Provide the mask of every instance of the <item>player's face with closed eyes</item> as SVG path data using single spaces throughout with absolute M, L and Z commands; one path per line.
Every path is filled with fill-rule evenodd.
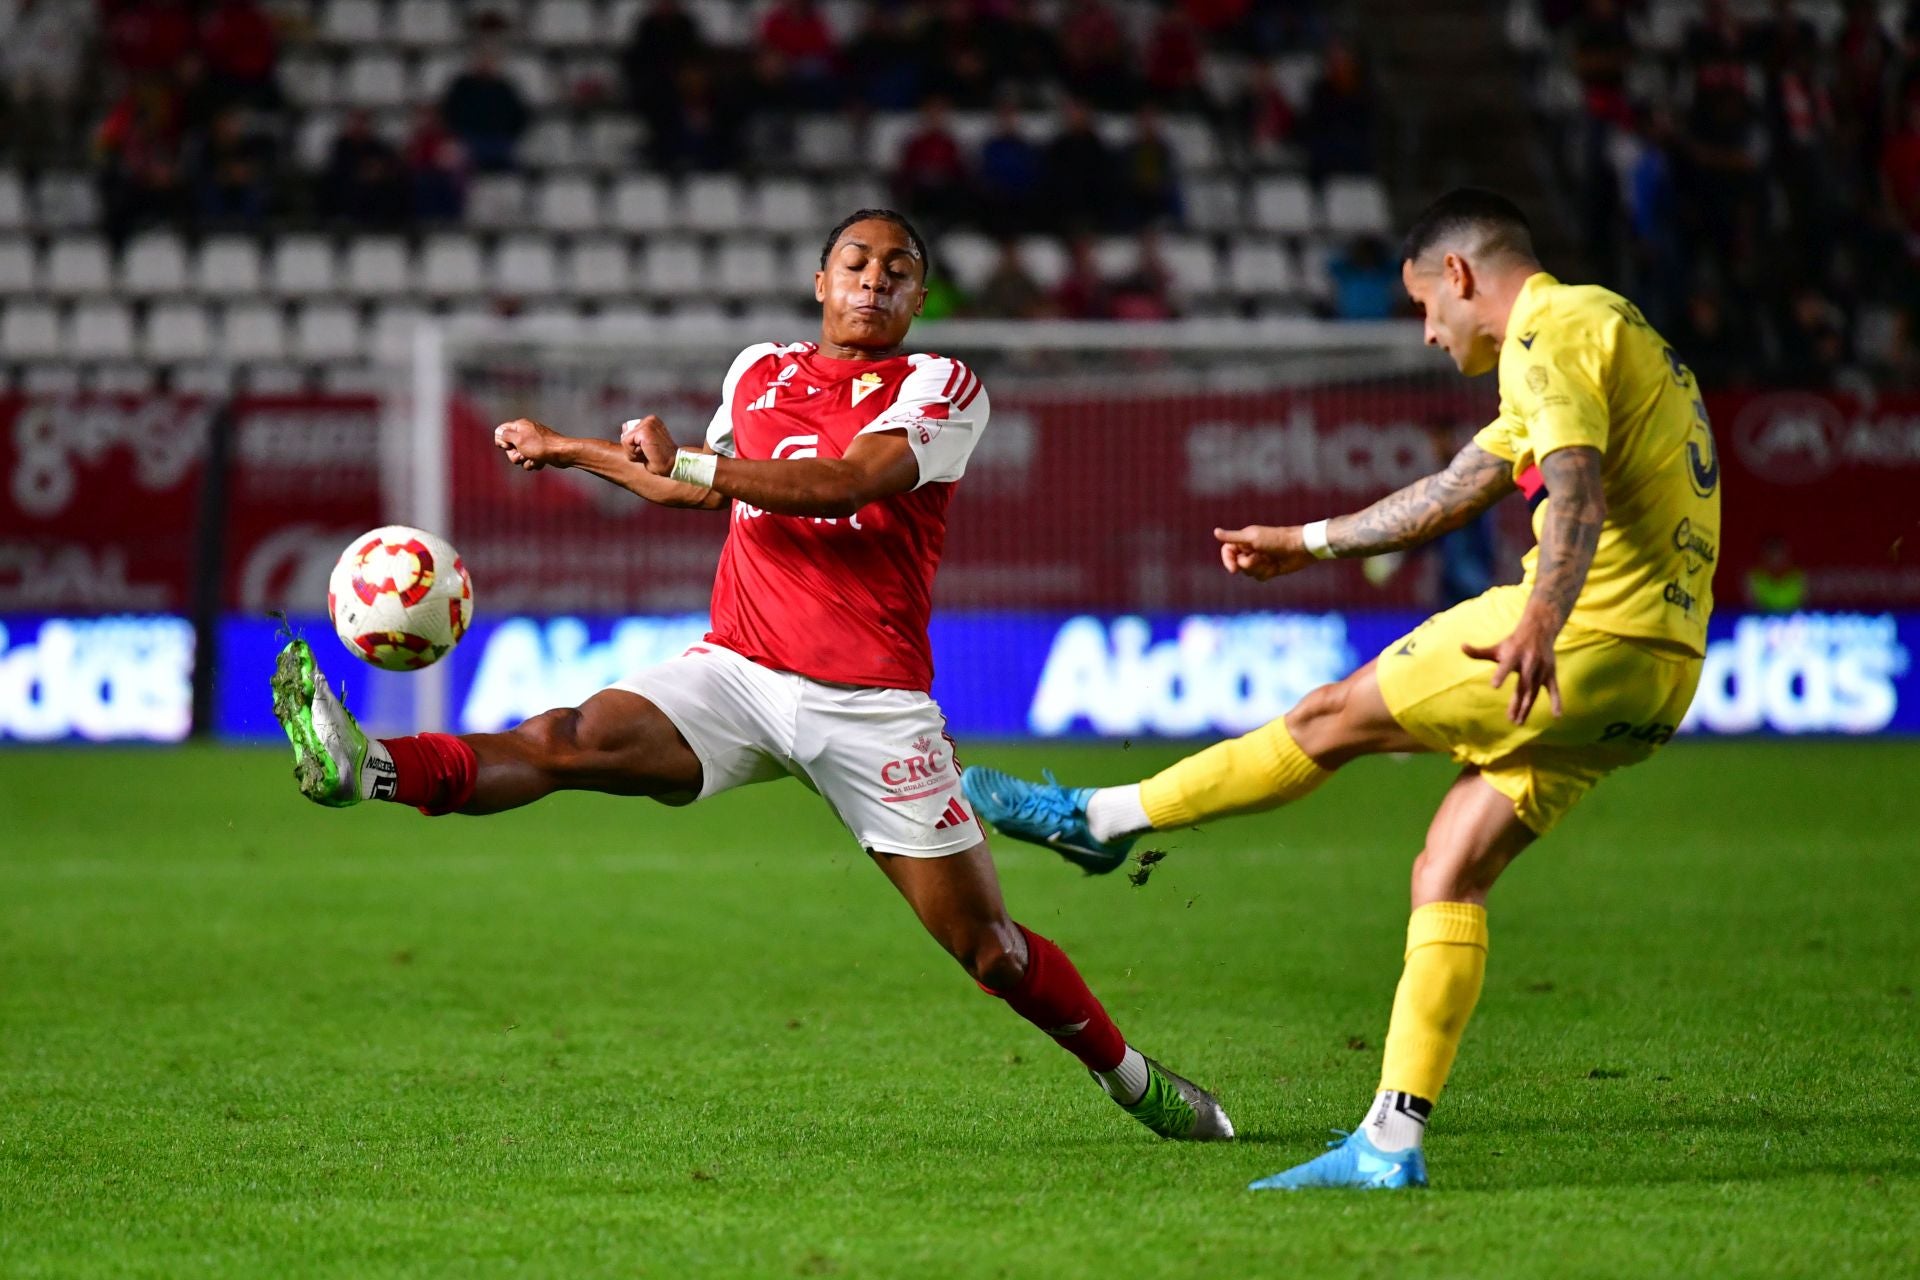
M 824 269 L 816 274 L 816 297 L 823 305 L 823 337 L 828 344 L 864 350 L 889 350 L 901 344 L 924 301 L 924 263 L 904 229 L 889 221 L 869 220 L 848 226 L 830 252 Z
M 1451 254 L 1437 269 L 1431 264 L 1403 261 L 1403 283 L 1410 298 L 1423 314 L 1426 344 L 1444 349 L 1462 373 L 1475 377 L 1492 369 L 1498 361 L 1498 346 L 1481 334 L 1476 310 L 1471 300 L 1473 286 L 1469 267 Z

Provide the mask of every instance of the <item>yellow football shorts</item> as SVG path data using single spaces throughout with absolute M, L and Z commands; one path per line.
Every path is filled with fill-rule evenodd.
M 1512 724 L 1507 715 L 1516 676 L 1497 689 L 1491 685 L 1492 663 L 1465 656 L 1461 645 L 1491 646 L 1510 635 L 1520 618 L 1531 588 L 1501 586 L 1433 617 L 1379 654 L 1376 671 L 1379 687 L 1394 719 L 1415 739 L 1465 765 L 1477 766 L 1487 782 L 1512 800 L 1517 816 L 1536 833 L 1546 834 L 1606 773 L 1647 758 L 1673 735 L 1691 702 L 1703 661 L 1684 650 L 1623 638 L 1569 623 L 1555 644 L 1557 679 L 1565 714 L 1556 719 L 1544 690 L 1523 725 Z

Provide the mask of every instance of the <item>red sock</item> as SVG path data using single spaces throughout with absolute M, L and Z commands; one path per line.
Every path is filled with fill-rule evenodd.
M 1002 993 L 985 987 L 989 994 L 1004 999 L 1015 1012 L 1053 1037 L 1063 1047 L 1094 1071 L 1111 1071 L 1119 1065 L 1126 1052 L 1125 1038 L 1089 989 L 1068 956 L 1051 941 L 1018 924 L 1028 943 L 1028 961 L 1025 974 L 1016 989 Z
M 455 812 L 471 801 L 477 781 L 477 757 L 472 747 L 459 737 L 435 732 L 380 741 L 394 759 L 395 775 L 394 801 L 418 807 L 425 814 L 435 816 Z

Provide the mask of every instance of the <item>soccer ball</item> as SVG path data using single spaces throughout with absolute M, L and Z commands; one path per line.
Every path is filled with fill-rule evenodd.
M 450 652 L 466 631 L 472 616 L 472 587 L 465 565 L 446 539 L 408 526 L 383 526 L 355 538 L 341 554 L 329 578 L 328 614 L 343 644 L 358 657 L 376 667 L 394 671 L 415 670 L 433 664 Z

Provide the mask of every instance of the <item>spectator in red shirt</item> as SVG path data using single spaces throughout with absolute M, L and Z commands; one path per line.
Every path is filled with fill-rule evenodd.
M 184 0 L 142 0 L 118 11 L 109 21 L 106 32 L 106 42 L 115 62 L 131 73 L 171 73 L 193 51 L 196 37 L 193 15 Z
M 1069 262 L 1067 270 L 1054 292 L 1055 307 L 1062 317 L 1079 320 L 1108 319 L 1113 318 L 1113 299 L 1099 269 L 1091 238 L 1076 235 L 1069 243 Z
M 190 213 L 180 162 L 182 108 L 178 91 L 161 76 L 139 76 L 111 108 L 96 132 L 95 147 L 101 162 L 100 180 L 105 228 L 110 238 L 121 239 L 142 224 L 160 221 L 183 221 Z
M 1141 233 L 1137 244 L 1138 256 L 1133 268 L 1113 284 L 1111 292 L 1111 314 L 1113 319 L 1127 321 L 1157 321 L 1173 318 L 1177 313 L 1171 294 L 1172 280 L 1161 253 L 1157 233 L 1149 229 Z
M 1232 111 L 1233 122 L 1241 144 L 1254 162 L 1270 164 L 1277 160 L 1293 137 L 1296 120 L 1294 109 L 1281 90 L 1270 66 L 1264 62 L 1255 62 L 1250 70 L 1246 84 Z
M 1910 250 L 1920 249 L 1920 88 L 1909 90 L 1902 104 L 1902 111 L 1894 129 L 1884 144 L 1880 162 L 1880 172 L 1888 204 L 1898 227 L 1909 240 Z
M 968 203 L 969 176 L 965 156 L 949 125 L 947 102 L 938 97 L 929 99 L 922 111 L 918 129 L 903 142 L 893 179 L 895 193 L 902 206 L 927 222 L 948 223 L 965 220 Z
M 201 21 L 200 44 L 208 76 L 215 91 L 230 100 L 268 106 L 275 98 L 274 74 L 277 57 L 277 39 L 272 21 L 255 0 L 217 0 Z
M 405 162 L 410 180 L 413 212 L 417 219 L 427 222 L 458 222 L 464 214 L 467 173 L 466 153 L 459 140 L 446 126 L 437 107 L 428 103 L 418 109 L 405 152 Z
M 1070 92 L 1102 109 L 1123 109 L 1131 106 L 1137 95 L 1131 48 L 1115 13 L 1100 0 L 1071 0 L 1059 24 L 1065 77 Z
M 1147 42 L 1143 62 L 1143 74 L 1150 97 L 1159 105 L 1174 109 L 1204 110 L 1208 107 L 1201 80 L 1202 48 L 1198 32 L 1186 12 L 1178 7 L 1163 11 Z
M 839 96 L 836 80 L 838 43 L 813 0 L 779 0 L 762 19 L 759 35 L 760 46 L 780 56 L 788 88 L 797 100 L 813 106 L 831 106 Z

